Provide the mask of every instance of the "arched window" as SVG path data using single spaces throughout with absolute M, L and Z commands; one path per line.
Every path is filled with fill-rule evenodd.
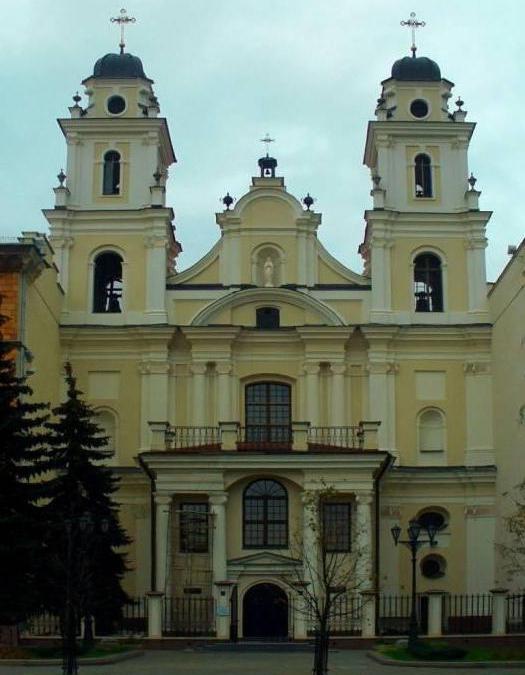
M 291 391 L 289 385 L 275 382 L 260 382 L 246 385 L 245 396 L 246 441 L 253 443 L 289 443 L 291 439 Z
M 245 489 L 243 503 L 243 536 L 244 548 L 286 548 L 288 544 L 288 501 L 287 492 L 281 483 L 274 480 L 265 479 L 253 482 Z
M 415 307 L 415 312 L 443 312 L 443 305 L 442 269 L 440 260 L 436 255 L 429 253 L 422 253 L 415 258 L 414 263 L 414 285 Z
M 262 307 L 256 309 L 256 327 L 260 329 L 277 329 L 280 325 L 280 313 L 278 308 L 270 307 Z
M 414 162 L 415 164 L 414 168 L 415 174 L 415 194 L 417 198 L 428 197 L 433 197 L 432 181 L 431 158 L 426 154 L 418 154 L 415 158 Z
M 117 451 L 117 435 L 116 430 L 117 428 L 115 415 L 109 410 L 102 409 L 96 411 L 96 422 L 100 428 L 100 436 L 104 436 L 106 439 L 106 447 L 96 448 L 108 454 L 108 458 L 115 455 Z
M 419 452 L 443 452 L 445 449 L 445 421 L 443 413 L 436 409 L 429 409 L 424 411 L 419 415 L 418 424 L 419 448 Z
M 117 253 L 111 252 L 105 252 L 98 255 L 95 260 L 94 266 L 93 312 L 98 313 L 120 313 L 122 310 L 122 259 Z
M 112 150 L 105 153 L 104 157 L 103 174 L 103 195 L 116 195 L 120 194 L 120 154 L 117 152 Z

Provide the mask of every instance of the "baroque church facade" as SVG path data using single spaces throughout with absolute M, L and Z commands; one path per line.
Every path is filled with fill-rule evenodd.
M 233 597 L 239 634 L 249 636 L 261 628 L 248 618 L 267 597 L 290 596 L 281 576 L 302 563 L 301 550 L 313 551 L 317 543 L 306 516 L 307 495 L 328 485 L 336 496 L 325 514 L 343 552 L 357 545 L 366 557 L 368 589 L 389 593 L 410 592 L 409 556 L 393 544 L 390 527 L 415 519 L 438 528 L 437 546 L 419 551 L 418 590 L 484 594 L 501 580 L 495 545 L 499 510 L 497 426 L 494 422 L 493 322 L 485 272 L 485 229 L 491 213 L 480 209 L 474 179 L 469 180 L 468 151 L 474 128 L 461 105 L 450 107 L 453 83 L 443 78 L 435 61 L 414 55 L 395 61 L 366 133 L 364 162 L 371 174 L 371 200 L 360 250 L 364 263 L 361 274 L 348 269 L 325 250 L 318 237 L 322 216 L 287 190 L 274 157 L 263 156 L 246 194 L 217 214 L 218 242 L 202 259 L 185 271 L 177 271 L 178 243 L 165 193 L 168 170 L 176 161 L 167 123 L 139 57 L 125 53 L 104 55 L 84 82 L 86 103 L 77 95 L 67 117 L 58 121 L 67 146 L 67 168 L 55 190 L 55 207 L 43 211 L 49 223 L 49 236 L 31 232 L 0 248 L 0 289 L 22 352 L 19 369 L 28 369 L 24 354 L 31 351 L 34 394 L 55 404 L 62 396 L 62 363 L 69 360 L 110 441 L 110 463 L 121 480 L 118 496 L 123 523 L 132 538 L 125 588 L 132 596 L 154 591 L 173 598 L 190 594 L 216 598 L 216 635 L 229 637 Z M 303 637 L 297 621 L 282 627 L 283 633 Z M 505 460 L 512 467 L 513 439 Z

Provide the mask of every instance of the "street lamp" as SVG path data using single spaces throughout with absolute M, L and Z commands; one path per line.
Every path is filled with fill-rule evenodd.
M 411 616 L 410 617 L 408 645 L 409 650 L 414 647 L 418 637 L 418 625 L 416 603 L 416 559 L 419 548 L 426 544 L 430 544 L 431 548 L 436 545 L 435 537 L 438 529 L 433 525 L 429 525 L 424 528 L 417 520 L 413 519 L 409 523 L 407 530 L 408 539 L 400 539 L 402 530 L 400 526 L 396 525 L 391 528 L 391 532 L 395 545 L 404 544 L 411 551 L 412 577 Z M 423 529 L 427 532 L 428 539 L 421 539 L 420 536 Z

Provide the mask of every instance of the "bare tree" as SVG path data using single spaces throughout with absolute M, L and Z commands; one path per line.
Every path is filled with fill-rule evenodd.
M 349 502 L 335 489 L 321 480 L 320 489 L 305 492 L 303 496 L 305 519 L 302 538 L 297 536 L 292 545 L 296 550 L 295 558 L 302 559 L 302 568 L 297 565 L 292 573 L 283 577 L 284 583 L 298 594 L 301 604 L 293 610 L 303 617 L 315 635 L 314 663 L 312 673 L 316 675 L 325 675 L 328 671 L 329 640 L 335 630 L 359 620 L 361 603 L 359 591 L 369 589 L 371 578 L 370 551 L 359 548 L 358 542 L 360 538 L 351 523 Z
M 498 545 L 499 551 L 504 560 L 504 567 L 508 581 L 510 582 L 516 578 L 520 579 L 525 571 L 525 481 L 523 481 L 510 490 L 502 495 L 508 498 L 513 505 L 509 515 L 504 518 L 506 533 L 506 541 Z

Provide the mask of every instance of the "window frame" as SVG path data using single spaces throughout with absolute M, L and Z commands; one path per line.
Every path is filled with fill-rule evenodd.
M 104 152 L 102 160 L 102 196 L 107 197 L 116 197 L 122 195 L 122 156 L 120 152 L 114 149 L 109 149 Z M 116 155 L 119 160 L 109 160 L 107 156 L 111 154 Z M 111 183 L 111 191 L 109 191 L 105 188 Z
M 435 199 L 434 179 L 434 175 L 432 163 L 432 157 L 426 152 L 419 152 L 414 156 L 413 173 L 413 190 L 414 198 L 418 200 L 423 199 Z M 418 194 L 417 189 L 418 184 L 423 188 L 423 194 Z M 417 175 L 421 170 L 421 176 Z M 429 161 L 422 161 L 425 159 Z M 421 161 L 417 161 L 421 158 Z
M 276 330 L 280 328 L 280 310 L 278 307 L 268 306 L 261 307 L 256 307 L 256 328 L 260 330 Z M 265 322 L 265 318 L 269 318 L 271 315 L 271 320 L 267 322 L 274 325 L 261 325 Z
M 290 443 L 292 439 L 291 435 L 292 413 L 292 388 L 290 384 L 280 381 L 261 380 L 247 383 L 244 388 L 244 405 L 246 441 L 250 443 Z M 271 386 L 280 387 L 287 390 L 287 402 L 278 401 L 272 402 L 271 391 Z M 272 410 L 274 414 L 279 407 L 287 407 L 288 417 L 286 424 L 278 424 L 273 421 Z M 250 401 L 250 392 L 257 387 L 265 387 L 266 391 L 263 402 Z M 257 423 L 250 421 L 259 408 L 264 409 L 264 423 Z M 275 437 L 271 430 L 277 430 Z
M 198 553 L 203 554 L 209 553 L 209 546 L 210 540 L 209 533 L 208 520 L 210 512 L 208 502 L 182 502 L 178 504 L 179 518 L 178 530 L 179 538 L 179 553 L 186 554 Z M 190 520 L 186 515 L 192 513 L 203 517 L 198 520 L 204 521 L 204 534 L 205 546 L 190 548 L 187 536 L 183 534 L 185 528 Z M 185 511 L 185 507 L 204 507 L 204 510 L 196 511 L 189 508 Z M 197 534 L 198 537 L 203 534 L 200 530 Z
M 412 259 L 412 277 L 411 281 L 414 313 L 421 315 L 441 314 L 445 312 L 444 291 L 444 266 L 442 258 L 436 252 L 429 250 L 424 250 L 416 253 Z M 421 295 L 421 301 L 428 303 L 429 309 L 418 309 L 418 295 Z M 439 281 L 435 284 L 439 291 L 434 302 L 432 295 L 434 292 L 432 275 Z M 435 267 L 431 267 L 428 263 L 431 258 L 439 264 Z M 425 258 L 425 265 L 418 265 L 418 261 Z M 417 284 L 423 284 L 423 290 L 418 290 Z M 433 302 L 437 305 L 436 309 L 430 308 Z M 424 279 L 417 279 L 416 275 L 422 275 Z
M 242 512 L 242 537 L 243 549 L 287 549 L 289 545 L 289 501 L 288 492 L 285 486 L 279 481 L 272 478 L 259 478 L 249 483 L 246 487 L 243 493 Z M 272 483 L 280 487 L 284 494 L 278 496 L 265 494 L 259 495 L 248 495 L 249 490 L 259 483 Z M 262 518 L 247 518 L 247 504 L 248 500 L 262 502 Z M 271 500 L 284 504 L 284 516 L 280 518 L 268 518 L 268 507 Z M 262 542 L 254 543 L 248 543 L 249 538 L 256 539 L 248 536 L 249 527 L 255 525 L 262 524 Z M 269 525 L 279 525 L 283 526 L 283 536 L 278 543 L 270 543 L 269 529 Z
M 326 501 L 322 503 L 322 521 L 323 535 L 322 540 L 324 549 L 326 553 L 348 553 L 352 551 L 352 519 L 353 515 L 352 502 L 348 500 L 341 500 L 337 501 Z M 330 510 L 336 511 L 340 507 L 345 507 L 348 526 L 348 530 L 345 536 L 347 536 L 347 541 L 344 546 L 338 543 L 340 540 L 338 536 L 337 521 L 337 517 L 333 522 L 335 525 L 335 544 L 331 545 L 327 536 L 327 522 Z

